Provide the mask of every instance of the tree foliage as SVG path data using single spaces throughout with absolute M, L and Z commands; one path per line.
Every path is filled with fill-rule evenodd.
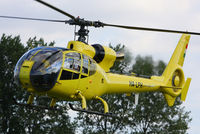
M 18 102 L 22 103 L 26 103 L 29 93 L 25 92 L 26 91 L 14 83 L 13 74 L 14 68 L 19 58 L 28 50 L 35 47 L 42 46 L 53 46 L 55 42 L 45 43 L 41 37 L 38 41 L 36 37 L 28 39 L 26 47 L 22 44 L 19 36 L 14 37 L 10 36 L 2 35 L 0 42 L 0 79 L 1 77 L 0 84 L 0 101 L 1 99 L 0 108 L 0 132 L 5 133 L 63 133 L 75 133 L 75 125 L 71 121 L 69 116 L 67 112 L 69 107 L 66 107 L 65 103 L 59 103 L 63 106 L 61 111 L 51 111 L 42 109 L 22 107 L 14 104 L 13 98 L 17 99 Z M 45 105 L 49 105 L 51 99 L 47 98 L 42 98 L 36 97 L 35 103 Z
M 124 45 L 119 44 L 114 47 L 110 44 L 109 43 L 109 47 L 116 51 L 117 52 L 126 54 L 124 55 L 124 59 L 120 61 L 116 60 L 113 66 L 110 70 L 115 72 L 122 73 L 127 73 L 130 68 L 129 68 L 131 64 L 132 56 L 130 52 L 130 51 L 127 50 Z

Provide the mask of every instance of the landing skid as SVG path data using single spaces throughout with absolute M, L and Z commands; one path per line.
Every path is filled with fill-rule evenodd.
M 86 110 L 84 109 L 74 108 L 73 104 L 69 103 L 69 107 L 74 111 L 81 112 L 89 114 L 93 114 L 102 116 L 111 117 L 118 117 L 114 115 L 115 114 L 109 113 L 103 113 L 95 111 Z
M 100 112 L 87 110 L 83 109 L 76 108 L 72 105 L 74 104 L 69 103 L 69 107 L 74 111 L 81 112 L 85 113 L 90 114 L 98 115 L 108 117 L 114 117 L 118 118 L 119 117 L 111 113 L 102 113 Z M 55 111 L 56 109 L 56 111 L 60 111 L 60 109 L 53 107 L 49 107 L 40 105 L 36 105 L 21 103 L 17 102 L 15 98 L 13 98 L 13 101 L 15 105 L 17 105 L 29 108 L 32 108 L 41 109 L 39 110 L 43 109 Z M 4 100 L 0 99 L 0 103 L 4 102 L 2 101 Z
M 22 103 L 18 103 L 14 97 L 13 100 L 13 101 L 15 105 L 17 105 L 29 108 L 34 108 L 42 110 L 41 109 L 56 111 L 54 110 L 59 111 L 61 110 L 59 109 L 54 107 L 50 107 L 39 105 L 35 105 Z M 73 104 L 69 103 L 69 107 L 74 111 L 83 112 L 83 113 L 92 114 L 103 116 L 110 117 L 118 117 L 116 116 L 111 113 L 103 113 L 95 111 L 86 110 L 82 109 L 74 108 Z M 1 99 L 0 101 L 2 101 Z

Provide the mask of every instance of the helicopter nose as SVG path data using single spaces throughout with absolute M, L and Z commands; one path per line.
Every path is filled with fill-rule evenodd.
M 34 66 L 37 65 L 37 62 L 26 60 L 25 60 L 22 65 L 20 71 L 19 76 L 19 80 L 16 78 L 17 81 L 20 81 L 20 82 L 24 88 L 32 88 L 39 92 L 47 91 L 49 90 L 55 85 L 56 73 L 48 73 L 42 70 L 35 70 Z
M 28 88 L 32 87 L 31 86 L 30 77 L 30 74 L 29 76 L 32 67 L 34 63 L 35 62 L 31 61 L 25 60 L 22 65 L 21 68 L 19 75 L 19 77 L 20 81 L 23 86 L 23 87 Z
M 34 63 L 34 62 L 30 60 L 33 55 L 40 50 L 44 48 L 45 47 L 38 47 L 33 49 L 32 49 L 27 52 L 23 55 L 21 56 L 16 65 L 14 71 L 14 78 L 15 82 L 17 85 L 21 85 L 25 88 L 30 87 L 31 85 L 30 81 L 29 77 L 30 79 L 29 73 L 30 75 L 30 71 Z
M 62 59 L 62 50 L 58 48 L 46 47 L 42 47 L 38 48 L 35 48 L 31 50 L 22 56 L 18 62 L 15 68 L 14 74 L 15 80 L 16 82 L 21 84 L 24 88 L 30 88 L 35 90 L 39 92 L 44 92 L 48 91 L 53 88 L 55 84 L 62 65 L 63 60 Z
M 27 60 L 25 60 L 21 66 L 21 68 L 19 74 L 19 78 L 17 77 L 15 77 L 16 81 L 20 81 L 20 84 L 25 88 L 31 88 L 39 92 L 49 91 L 49 90 L 55 85 L 58 74 L 58 72 L 50 72 L 49 70 L 41 68 L 36 68 L 36 67 L 38 64 L 38 62 L 31 61 Z

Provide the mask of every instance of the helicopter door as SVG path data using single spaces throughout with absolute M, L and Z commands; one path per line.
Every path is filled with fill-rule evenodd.
M 78 87 L 78 88 L 82 93 L 86 91 L 88 88 L 89 90 L 89 86 L 88 79 L 87 79 L 89 75 L 89 57 L 83 54 L 82 55 L 82 62 L 80 74 L 80 81 Z
M 63 67 L 62 72 L 60 78 L 60 82 L 61 82 L 65 85 L 66 83 L 66 86 L 76 90 L 77 88 L 78 90 L 79 80 L 80 73 L 81 67 L 81 55 L 79 53 L 75 52 L 70 52 L 65 54 L 65 58 Z

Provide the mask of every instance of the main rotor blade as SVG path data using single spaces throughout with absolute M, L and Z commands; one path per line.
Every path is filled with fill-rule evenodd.
M 0 18 L 5 18 L 12 19 L 16 19 L 29 20 L 42 21 L 55 22 L 64 22 L 64 23 L 67 21 L 63 20 L 57 20 L 47 19 L 33 18 L 22 17 L 10 16 L 0 16 Z
M 109 24 L 103 23 L 103 26 L 108 26 L 122 28 L 126 29 L 139 30 L 149 31 L 164 32 L 179 33 L 191 34 L 196 35 L 200 35 L 200 33 L 196 32 L 192 32 L 184 31 L 175 30 L 161 29 L 153 28 L 139 27 L 129 26 L 119 25 Z
M 41 0 L 34 0 L 36 1 L 51 8 L 69 17 L 72 19 L 74 19 L 76 18 L 72 15 L 68 13 L 66 13 L 66 12 L 59 9 L 58 8 L 51 5 Z

